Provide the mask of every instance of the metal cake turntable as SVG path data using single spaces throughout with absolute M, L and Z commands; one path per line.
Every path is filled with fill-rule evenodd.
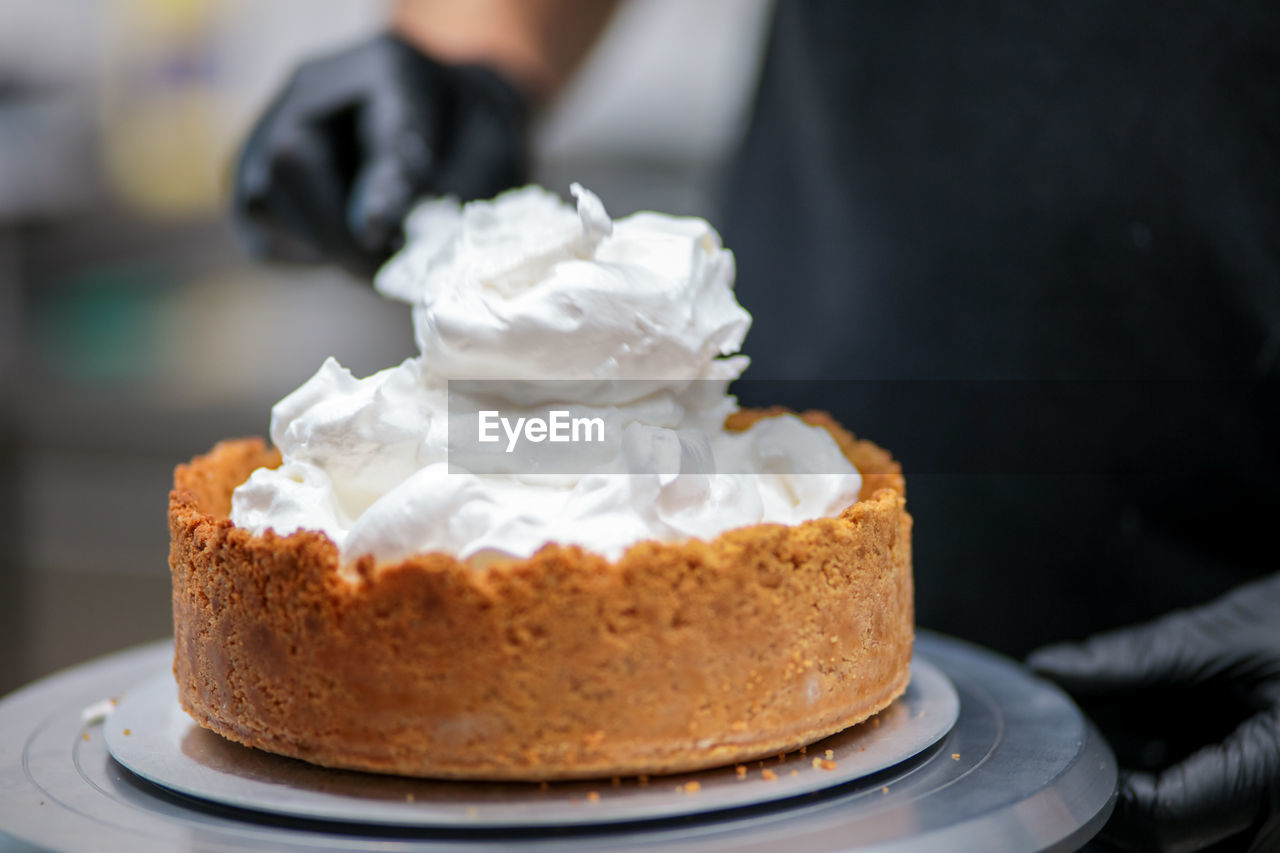
M 0 703 L 0 848 L 29 845 L 74 850 L 265 849 L 446 850 L 450 849 L 623 850 L 673 846 L 684 850 L 893 851 L 1020 851 L 1074 849 L 1098 831 L 1112 808 L 1116 778 L 1115 760 L 1100 736 L 1063 693 L 1005 658 L 960 641 L 921 631 L 908 693 L 877 718 L 796 753 L 749 765 L 653 779 L 537 784 L 444 783 L 330 770 L 240 747 L 198 728 L 178 709 L 170 672 L 172 647 L 165 641 L 114 655 L 39 681 Z M 82 712 L 111 696 L 120 700 L 106 719 L 82 719 Z

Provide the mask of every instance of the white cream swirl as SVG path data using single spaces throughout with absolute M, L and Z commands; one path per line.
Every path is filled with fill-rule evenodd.
M 705 220 L 641 213 L 612 222 L 598 198 L 575 184 L 577 212 L 551 193 L 532 186 L 463 207 L 448 199 L 420 204 L 406 223 L 407 246 L 380 271 L 376 285 L 383 294 L 411 303 L 420 356 L 360 380 L 332 360 L 273 409 L 271 436 L 286 460 L 279 469 L 257 471 L 233 495 L 232 521 L 252 532 L 321 530 L 339 545 L 344 562 L 368 554 L 385 561 L 436 550 L 466 558 L 478 555 L 529 556 L 547 542 L 573 543 L 615 559 L 636 541 L 710 538 L 730 528 L 762 522 L 789 523 L 836 514 L 855 500 L 862 480 L 826 432 L 789 416 L 764 421 L 741 433 L 728 433 L 721 424 L 736 405 L 726 386 L 746 368 L 747 358 L 736 356 L 751 320 L 732 295 L 733 258 Z M 513 471 L 504 474 L 462 472 L 448 454 L 448 380 L 503 380 L 512 408 L 544 403 L 607 418 L 622 441 L 574 475 Z

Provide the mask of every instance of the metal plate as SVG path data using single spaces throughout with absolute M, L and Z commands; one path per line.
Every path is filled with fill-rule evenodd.
M 34 684 L 0 702 L 0 849 L 27 844 L 69 850 L 117 851 L 236 850 L 486 851 L 491 850 L 650 850 L 660 845 L 695 851 L 747 850 L 798 853 L 857 850 L 897 853 L 962 850 L 1007 851 L 1073 850 L 1094 834 L 1111 812 L 1116 776 L 1115 760 L 1098 734 L 1063 693 L 1011 661 L 972 645 L 921 631 L 915 649 L 949 677 L 959 696 L 960 712 L 954 728 L 939 743 L 916 758 L 860 780 L 781 801 L 701 815 L 569 829 L 437 829 L 300 820 L 210 804 L 166 791 L 128 771 L 107 753 L 102 723 L 82 723 L 81 709 L 142 681 L 168 666 L 172 646 L 162 642 L 92 662 Z
M 551 784 L 444 782 L 327 769 L 235 744 L 196 725 L 178 704 L 173 674 L 167 669 L 126 692 L 105 722 L 105 738 L 112 757 L 146 780 L 186 795 L 230 806 L 303 818 L 403 826 L 465 828 L 580 826 L 667 818 L 754 805 L 800 796 L 863 778 L 912 758 L 941 739 L 953 726 L 960 710 L 956 691 L 937 667 L 917 655 L 904 696 L 873 718 L 799 752 L 748 764 L 742 776 L 733 766 L 641 781 L 634 778 Z

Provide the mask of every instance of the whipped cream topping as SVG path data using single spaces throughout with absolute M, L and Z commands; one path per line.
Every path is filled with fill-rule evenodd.
M 763 522 L 791 524 L 840 512 L 856 500 L 862 479 L 826 431 L 788 415 L 762 421 L 739 433 L 724 431 L 723 419 L 737 407 L 727 388 L 749 363 L 738 352 L 751 320 L 733 296 L 734 259 L 705 220 L 640 213 L 612 222 L 598 197 L 575 184 L 576 211 L 550 192 L 531 186 L 465 206 L 448 199 L 424 201 L 406 220 L 407 246 L 378 273 L 377 290 L 411 304 L 420 356 L 360 380 L 330 358 L 311 379 L 272 409 L 271 437 L 285 458 L 279 469 L 258 469 L 233 495 L 231 521 L 253 533 L 321 530 L 338 545 L 344 564 L 367 554 L 386 562 L 433 550 L 468 558 L 529 557 L 546 543 L 577 544 L 615 560 L 636 541 L 711 538 L 728 529 Z M 590 457 L 580 473 L 471 473 L 449 458 L 449 380 L 502 380 L 512 409 L 547 403 L 575 414 L 600 415 L 622 436 L 620 441 Z

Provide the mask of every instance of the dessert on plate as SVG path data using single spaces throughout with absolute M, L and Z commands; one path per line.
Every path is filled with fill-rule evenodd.
M 751 320 L 732 296 L 733 258 L 704 220 L 641 213 L 613 222 L 596 197 L 576 185 L 577 209 L 533 186 L 478 203 L 426 202 L 409 217 L 407 247 L 378 274 L 379 291 L 412 304 L 420 356 L 360 380 L 332 361 L 273 409 L 270 448 L 260 439 L 228 441 L 176 470 L 170 509 L 176 680 L 181 704 L 199 724 L 239 743 L 333 767 L 438 778 L 540 780 L 681 772 L 787 752 L 862 721 L 894 701 L 907 684 L 913 633 L 910 519 L 899 465 L 882 449 L 854 437 L 824 414 L 739 409 L 726 388 L 747 366 L 738 352 Z M 600 440 L 553 437 L 511 424 L 554 423 L 557 412 L 573 423 L 598 424 Z

